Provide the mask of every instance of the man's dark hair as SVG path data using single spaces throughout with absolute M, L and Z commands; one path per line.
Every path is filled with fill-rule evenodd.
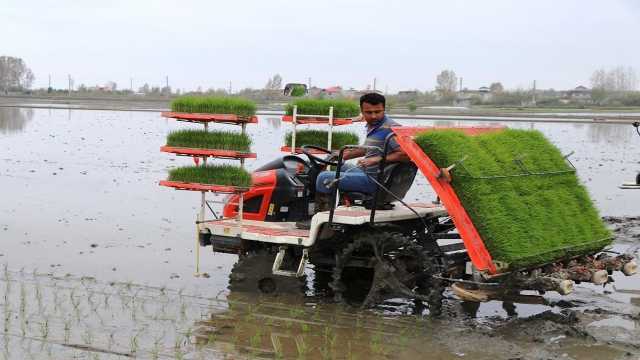
M 362 104 L 366 102 L 367 103 L 372 105 L 376 105 L 381 104 L 385 107 L 386 107 L 386 100 L 384 96 L 380 94 L 373 92 L 374 93 L 369 93 L 365 94 L 360 97 L 360 107 L 362 107 Z

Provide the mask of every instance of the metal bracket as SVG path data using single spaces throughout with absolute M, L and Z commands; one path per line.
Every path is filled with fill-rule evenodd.
M 304 247 L 300 261 L 298 265 L 297 271 L 281 270 L 282 263 L 284 259 L 286 252 L 287 247 L 282 245 L 279 249 L 278 254 L 276 255 L 272 269 L 272 273 L 275 275 L 287 276 L 292 277 L 300 277 L 304 274 L 304 270 L 308 259 L 308 249 Z

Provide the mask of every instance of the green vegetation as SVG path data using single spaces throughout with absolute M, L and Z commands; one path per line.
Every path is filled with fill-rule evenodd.
M 358 103 L 353 101 L 345 100 L 319 99 L 300 99 L 288 104 L 285 109 L 287 115 L 293 115 L 293 107 L 297 105 L 298 111 L 297 109 L 298 114 L 317 115 L 329 115 L 329 108 L 331 107 L 335 108 L 333 114 L 335 118 L 350 118 L 358 116 L 360 113 L 360 109 Z
M 296 147 L 299 148 L 305 145 L 311 145 L 326 148 L 328 140 L 328 131 L 316 130 L 302 130 L 296 132 Z M 359 144 L 359 138 L 356 134 L 348 132 L 332 132 L 332 150 L 336 150 L 345 145 Z M 285 137 L 285 142 L 286 146 L 291 146 L 292 137 L 292 133 L 288 132 Z
M 256 106 L 254 102 L 245 99 L 232 97 L 216 97 L 194 96 L 185 96 L 175 99 L 171 104 L 171 109 L 176 112 L 195 113 L 226 114 L 234 114 L 246 117 L 255 115 L 256 110 Z
M 306 91 L 304 86 L 300 85 L 295 85 L 291 92 L 291 96 L 294 97 L 300 97 L 305 95 Z
M 611 242 L 611 234 L 604 226 L 585 188 L 580 184 L 574 171 L 566 162 L 560 152 L 537 131 L 511 130 L 471 137 L 453 129 L 425 133 L 418 136 L 416 142 L 440 168 L 456 163 L 460 164 L 452 170 L 452 185 L 494 260 L 505 262 L 513 269 L 539 265 L 577 255 L 598 251 Z
M 171 132 L 167 138 L 167 146 L 193 148 L 231 150 L 246 152 L 250 151 L 251 140 L 248 135 L 234 132 L 224 131 L 185 130 Z
M 249 187 L 251 184 L 251 175 L 245 170 L 237 166 L 225 165 L 209 165 L 205 166 L 191 166 L 172 169 L 169 173 L 168 181 L 174 181 L 205 184 L 218 185 L 226 185 L 242 187 Z

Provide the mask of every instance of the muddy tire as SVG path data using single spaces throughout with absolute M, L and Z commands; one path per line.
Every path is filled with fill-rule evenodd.
M 421 301 L 427 305 L 432 315 L 439 315 L 441 311 L 444 287 L 440 280 L 433 279 L 435 261 L 428 256 L 426 250 L 413 239 L 399 232 L 394 228 L 381 228 L 377 227 L 360 231 L 353 236 L 351 242 L 338 254 L 331 287 L 334 291 L 336 300 L 363 307 L 372 307 L 387 299 L 402 297 Z M 372 268 L 355 268 L 350 265 L 350 261 L 355 258 L 364 259 Z M 350 296 L 358 290 L 364 290 L 365 297 L 358 297 Z
M 265 251 L 258 252 L 252 252 L 246 255 L 241 256 L 238 261 L 233 267 L 230 274 L 229 285 L 229 290 L 233 292 L 257 293 L 273 295 L 283 294 L 294 295 L 304 295 L 306 290 L 306 275 L 300 278 L 284 276 L 280 276 L 272 274 L 272 266 L 276 255 Z

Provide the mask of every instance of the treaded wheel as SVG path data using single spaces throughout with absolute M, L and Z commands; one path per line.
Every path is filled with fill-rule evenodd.
M 275 257 L 275 254 L 270 253 L 266 250 L 259 250 L 240 257 L 238 261 L 232 268 L 229 278 L 229 290 L 234 291 L 252 293 L 257 293 L 277 295 L 281 294 L 298 295 L 304 295 L 306 291 L 306 275 L 299 278 L 275 275 L 272 272 L 272 268 Z
M 359 305 L 363 307 L 371 307 L 387 299 L 401 297 L 418 300 L 426 302 L 432 315 L 439 315 L 441 311 L 444 287 L 441 281 L 432 277 L 437 273 L 437 264 L 434 258 L 428 254 L 427 250 L 414 239 L 399 232 L 394 227 L 375 227 L 361 230 L 353 236 L 351 242 L 338 253 L 331 286 L 335 293 L 335 300 L 342 302 L 353 299 L 344 298 L 348 289 L 354 288 L 347 277 L 348 271 L 354 269 L 348 265 L 354 257 L 368 259 L 373 268 L 366 295 Z

